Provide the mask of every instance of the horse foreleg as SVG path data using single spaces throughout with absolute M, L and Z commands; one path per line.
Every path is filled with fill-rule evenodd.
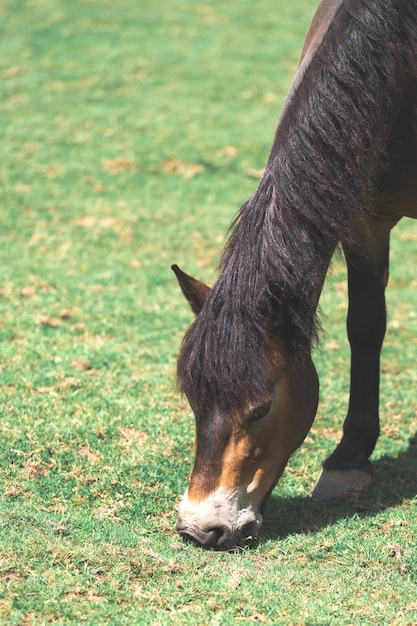
M 348 337 L 351 349 L 350 397 L 347 416 L 344 423 L 342 440 L 331 455 L 324 461 L 322 473 L 312 492 L 312 497 L 343 497 L 359 494 L 372 483 L 372 465 L 369 459 L 373 451 L 379 435 L 379 396 L 380 354 L 386 327 L 385 289 L 388 278 L 389 254 L 389 232 L 377 241 L 372 241 L 371 252 L 364 247 L 345 250 L 348 272 L 349 306 L 347 324 Z

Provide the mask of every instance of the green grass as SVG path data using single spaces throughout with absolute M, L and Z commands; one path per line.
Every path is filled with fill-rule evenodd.
M 174 385 L 176 352 L 191 317 L 168 266 L 175 262 L 207 282 L 214 280 L 214 271 L 230 220 L 258 183 L 252 175 L 265 164 L 279 111 L 297 64 L 303 36 L 316 4 L 313 0 L 198 2 L 63 0 L 15 0 L 0 3 L 0 192 L 0 622 L 7 625 L 76 624 L 104 625 L 211 624 L 417 624 L 417 487 L 416 395 L 417 227 L 410 222 L 399 227 L 393 239 L 388 332 L 383 354 L 382 433 L 375 455 L 376 484 L 358 504 L 313 502 L 307 497 L 324 459 L 339 438 L 348 392 L 348 350 L 345 336 L 346 280 L 342 262 L 335 261 L 321 302 L 326 333 L 316 359 L 322 384 L 319 414 L 305 445 L 295 454 L 271 500 L 258 547 L 238 555 L 210 553 L 183 544 L 175 534 L 176 506 L 192 466 L 193 417 Z

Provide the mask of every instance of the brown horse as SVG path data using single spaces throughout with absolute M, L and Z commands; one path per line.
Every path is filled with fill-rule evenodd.
M 220 264 L 220 275 L 212 290 L 174 267 L 181 287 L 197 317 L 184 338 L 178 361 L 178 381 L 194 412 L 196 421 L 195 462 L 189 486 L 179 508 L 178 532 L 185 539 L 207 548 L 228 549 L 249 543 L 261 525 L 263 508 L 290 456 L 303 441 L 315 417 L 318 399 L 318 378 L 310 355 L 317 336 L 317 305 L 330 260 L 338 243 L 342 244 L 348 267 L 349 303 L 347 326 L 351 350 L 351 381 L 349 405 L 342 440 L 327 460 L 313 494 L 320 497 L 336 496 L 364 489 L 372 481 L 371 455 L 379 434 L 379 361 L 386 323 L 384 291 L 388 280 L 390 231 L 402 216 L 417 217 L 417 0 L 323 0 L 314 18 L 303 49 L 300 66 L 283 109 L 265 172 L 257 190 L 240 211 Z

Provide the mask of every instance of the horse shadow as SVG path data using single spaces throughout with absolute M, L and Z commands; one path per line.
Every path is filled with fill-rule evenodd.
M 364 518 L 373 516 L 380 512 L 399 505 L 414 498 L 417 494 L 417 432 L 409 441 L 408 448 L 394 457 L 385 456 L 373 462 L 374 472 L 374 482 L 370 489 L 354 502 L 350 501 L 333 499 L 317 500 L 310 497 L 302 497 L 286 498 L 276 495 L 272 496 L 265 511 L 263 527 L 259 539 L 259 544 L 272 540 L 282 539 L 290 535 L 316 532 L 332 524 L 341 519 L 347 519 L 355 517 Z

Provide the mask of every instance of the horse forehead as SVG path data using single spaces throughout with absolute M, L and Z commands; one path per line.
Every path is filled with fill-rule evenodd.
M 238 412 L 233 412 L 229 410 L 221 410 L 218 406 L 213 406 L 211 410 L 195 412 L 195 416 L 197 429 L 197 436 L 201 435 L 210 442 L 215 443 L 228 440 L 238 421 L 239 421 Z

